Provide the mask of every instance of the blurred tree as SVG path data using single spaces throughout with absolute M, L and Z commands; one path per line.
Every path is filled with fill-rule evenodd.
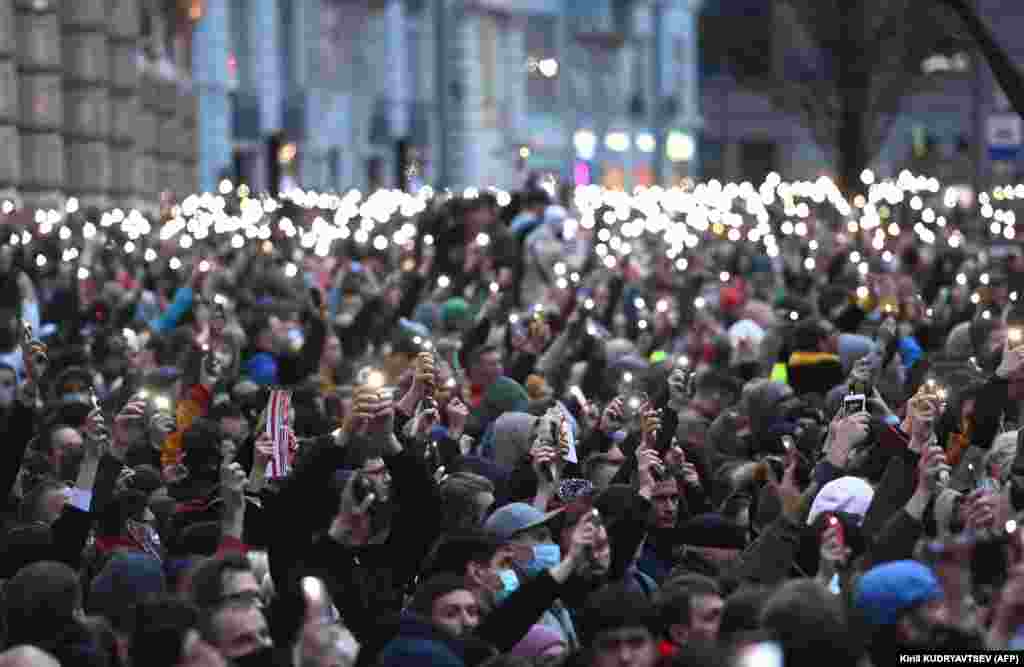
M 716 31 L 716 39 L 728 40 L 715 46 L 728 54 L 728 70 L 741 86 L 767 96 L 777 108 L 798 114 L 820 147 L 833 157 L 837 183 L 843 192 L 850 193 L 861 187 L 859 177 L 884 142 L 899 110 L 901 99 L 925 79 L 922 63 L 936 54 L 953 54 L 963 49 L 967 41 L 955 12 L 941 0 L 770 0 L 771 48 L 766 53 L 763 40 L 750 40 L 748 31 Z
M 978 14 L 973 0 L 939 0 L 950 6 L 962 20 L 966 29 L 977 44 L 1014 109 L 1019 114 L 1024 115 L 1024 76 L 1012 62 L 1005 50 L 1000 47 L 988 27 Z

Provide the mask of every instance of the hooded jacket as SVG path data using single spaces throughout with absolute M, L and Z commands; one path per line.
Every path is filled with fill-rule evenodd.
M 434 667 L 473 667 L 482 663 L 496 654 L 494 649 L 480 641 L 472 638 L 460 638 L 452 637 L 436 627 L 427 620 L 412 614 L 403 614 L 400 622 L 398 635 L 385 646 L 377 663 L 380 667 L 418 667 L 422 665 L 430 665 Z

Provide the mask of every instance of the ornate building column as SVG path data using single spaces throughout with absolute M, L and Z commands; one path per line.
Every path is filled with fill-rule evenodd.
M 408 137 L 410 129 L 410 92 L 413 88 L 410 81 L 408 47 L 405 10 L 403 0 L 387 0 L 385 8 L 385 55 L 387 66 L 387 89 L 389 112 L 388 123 L 392 140 L 398 140 Z
M 19 133 L 21 156 L 21 192 L 23 205 L 30 208 L 52 208 L 60 206 L 62 199 L 61 191 L 65 183 L 65 161 L 62 128 L 64 123 L 62 77 L 61 71 L 62 61 L 60 19 L 57 12 L 58 4 L 52 0 L 16 0 L 17 47 L 19 123 Z
M 21 178 L 21 151 L 18 128 L 19 114 L 19 81 L 17 60 L 17 27 L 15 17 L 14 0 L 0 0 L 0 200 L 10 200 L 15 198 Z
M 61 3 L 61 41 L 63 66 L 65 166 L 66 172 L 65 193 L 78 197 L 82 205 L 106 208 L 109 204 L 111 173 L 109 140 L 110 136 L 109 76 L 111 63 L 107 41 L 108 3 L 104 0 L 76 0 Z
M 108 52 L 110 59 L 110 85 L 109 94 L 111 115 L 110 130 L 110 152 L 111 172 L 110 191 L 113 205 L 125 208 L 136 208 L 141 206 L 137 153 L 137 139 L 141 127 L 140 118 L 141 104 L 139 96 L 139 73 L 140 53 L 139 49 L 140 21 L 139 0 L 110 0 Z
M 661 17 L 656 24 L 656 65 L 659 69 L 656 112 L 659 120 L 658 164 L 663 184 L 669 185 L 677 180 L 675 166 L 666 151 L 676 142 L 688 140 L 693 150 L 686 168 L 687 175 L 699 175 L 698 135 L 702 126 L 699 87 L 700 68 L 699 64 L 698 19 L 704 0 L 659 0 Z
M 193 44 L 193 64 L 194 88 L 198 97 L 198 147 L 199 153 L 198 186 L 202 191 L 215 191 L 222 171 L 231 167 L 233 133 L 229 95 L 229 78 L 228 63 L 230 52 L 229 9 L 228 0 L 206 0 L 203 14 L 195 29 Z

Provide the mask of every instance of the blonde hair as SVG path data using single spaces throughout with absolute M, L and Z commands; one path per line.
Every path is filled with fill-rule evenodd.
M 1017 451 L 1018 431 L 1014 430 L 999 434 L 994 440 L 992 446 L 984 455 L 982 460 L 985 474 L 995 465 L 999 470 L 999 481 L 1006 481 L 1009 477 L 1011 467 Z

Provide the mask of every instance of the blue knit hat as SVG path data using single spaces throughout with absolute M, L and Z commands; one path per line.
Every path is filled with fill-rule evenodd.
M 936 577 L 928 567 L 916 561 L 910 560 L 903 560 L 884 564 L 871 569 L 858 582 L 855 597 L 855 606 L 869 623 L 877 628 L 894 624 L 904 612 L 942 596 L 942 590 Z
M 264 352 L 260 352 L 253 355 L 245 364 L 245 373 L 251 381 L 259 385 L 266 386 L 277 384 L 277 362 L 271 354 Z

